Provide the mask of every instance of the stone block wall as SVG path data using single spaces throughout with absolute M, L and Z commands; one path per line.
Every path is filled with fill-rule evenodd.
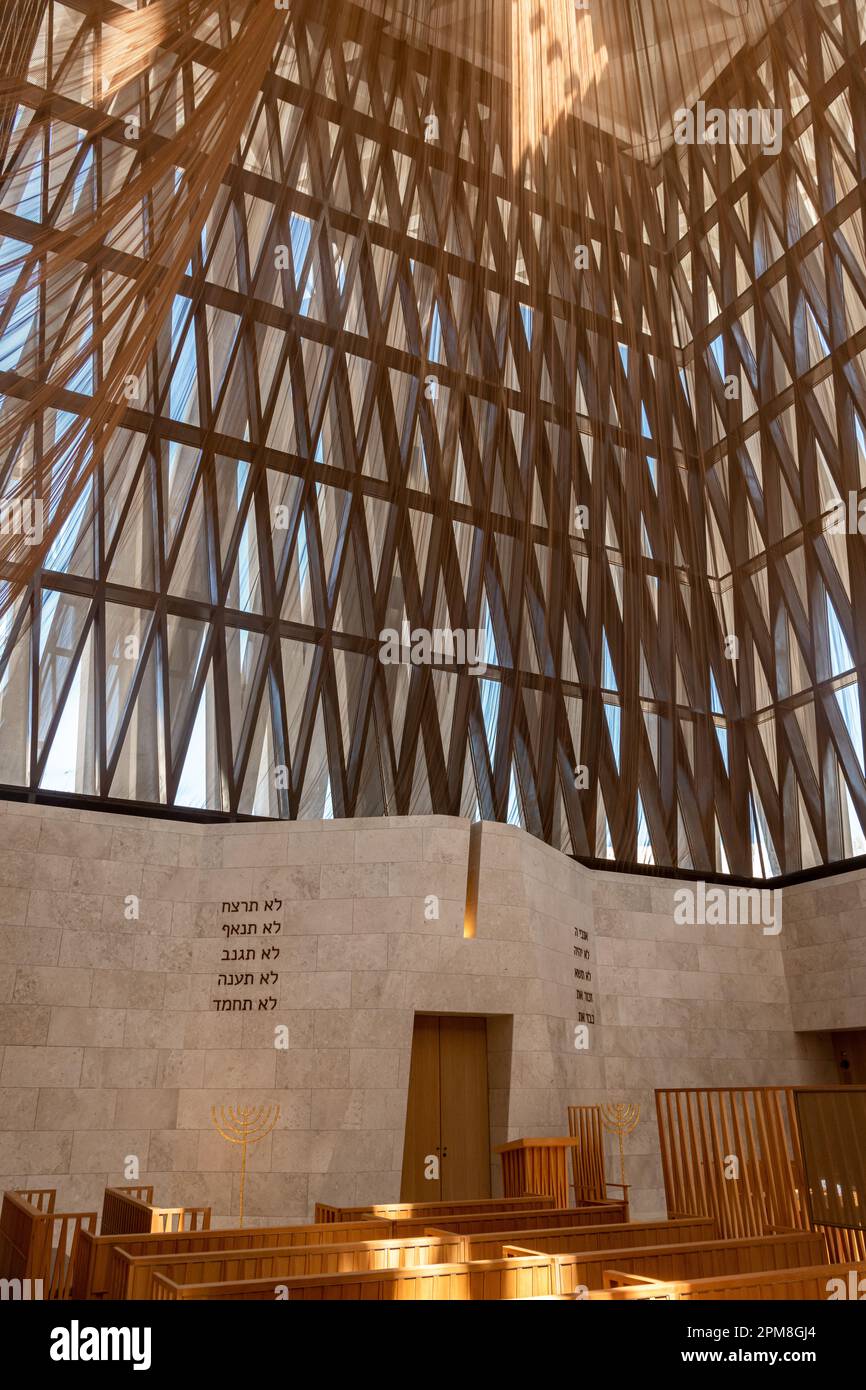
M 587 871 L 516 827 L 482 825 L 475 938 L 463 939 L 471 826 L 447 817 L 208 826 L 0 802 L 0 1184 L 57 1186 L 65 1209 L 98 1209 L 105 1184 L 121 1182 L 130 1155 L 162 1203 L 208 1203 L 218 1224 L 237 1222 L 239 1153 L 212 1128 L 212 1106 L 242 1104 L 280 1105 L 280 1121 L 270 1136 L 250 1150 L 246 1205 L 249 1222 L 307 1219 L 316 1199 L 349 1204 L 398 1198 L 414 1014 L 418 1012 L 487 1015 L 492 1143 L 522 1135 L 565 1133 L 567 1104 L 626 1099 L 642 1104 L 642 1119 L 625 1150 L 636 1215 L 663 1212 L 653 1087 L 834 1080 L 827 1037 L 796 1034 L 789 991 L 797 976 L 785 939 L 748 927 L 675 926 L 672 905 L 676 881 Z M 222 953 L 252 948 L 257 958 L 226 962 Z M 579 1018 L 587 1020 L 588 1047 L 575 1046 Z M 256 936 L 228 933 L 254 921 Z M 237 973 L 249 986 L 219 984 Z M 264 922 L 279 923 L 279 933 L 264 936 Z

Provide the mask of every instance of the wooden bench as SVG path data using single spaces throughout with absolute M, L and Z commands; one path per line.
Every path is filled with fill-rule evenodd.
M 830 1279 L 840 1280 L 847 1290 L 852 1278 L 858 1282 L 866 1277 L 866 1263 L 846 1263 L 832 1265 L 824 1264 L 794 1267 L 781 1270 L 769 1270 L 693 1280 L 667 1281 L 645 1278 L 638 1281 L 622 1271 L 606 1270 L 606 1289 L 589 1293 L 590 1300 L 624 1300 L 645 1299 L 664 1300 L 763 1301 L 796 1300 L 826 1301 L 830 1297 L 828 1286 Z
M 96 1226 L 96 1212 L 73 1213 L 57 1212 L 54 1208 L 55 1190 L 49 1189 L 24 1190 L 26 1196 L 36 1196 L 36 1202 L 31 1202 L 15 1192 L 4 1193 L 0 1219 L 0 1278 L 30 1281 L 29 1291 L 32 1296 L 48 1299 L 61 1299 L 69 1296 L 72 1276 L 72 1260 L 79 1235 L 84 1229 L 93 1234 Z M 33 1289 L 34 1280 L 41 1285 L 41 1289 Z
M 101 1299 L 106 1297 L 112 1276 L 110 1272 L 115 1248 L 134 1255 L 191 1254 L 209 1251 L 295 1245 L 318 1245 L 340 1241 L 344 1243 L 369 1239 L 387 1239 L 391 1234 L 391 1221 L 365 1221 L 352 1226 L 327 1223 L 323 1225 L 299 1224 L 275 1227 L 213 1229 L 193 1232 L 149 1232 L 126 1235 L 80 1233 L 74 1251 L 71 1297 L 75 1299 Z
M 740 1275 L 752 1270 L 800 1267 L 804 1254 L 812 1256 L 821 1237 L 796 1232 L 780 1236 L 747 1238 L 736 1241 L 713 1241 L 682 1245 L 546 1256 L 514 1249 L 506 1259 L 423 1266 L 413 1268 L 314 1274 L 298 1277 L 274 1275 L 243 1281 L 184 1284 L 158 1273 L 152 1276 L 153 1298 L 160 1300 L 402 1300 L 500 1300 L 555 1295 L 574 1296 L 581 1288 L 600 1289 L 611 1269 L 652 1278 L 656 1269 L 673 1261 L 682 1272 L 683 1280 L 701 1273 L 709 1264 Z M 657 1289 L 668 1282 L 659 1280 Z
M 459 1236 L 436 1238 L 417 1236 L 410 1239 L 270 1247 L 263 1249 L 212 1250 L 193 1254 L 132 1255 L 126 1250 L 115 1250 L 110 1272 L 107 1296 L 111 1299 L 145 1300 L 153 1297 L 153 1275 L 164 1274 L 178 1285 L 249 1281 L 269 1277 L 293 1278 L 310 1275 L 420 1266 L 465 1261 L 464 1238 Z M 340 1229 L 353 1229 L 340 1223 Z
M 688 1244 L 674 1244 L 552 1255 L 559 1269 L 557 1292 L 573 1294 L 582 1288 L 603 1289 L 605 1270 L 647 1276 L 660 1282 L 669 1282 L 817 1265 L 824 1254 L 823 1238 L 815 1233 L 793 1232 L 774 1236 L 756 1236 L 730 1240 L 705 1241 Z
M 554 1207 L 554 1200 L 552 1196 L 539 1195 L 514 1198 L 468 1199 L 457 1201 L 445 1201 L 422 1203 L 401 1202 L 377 1204 L 359 1207 L 338 1207 L 316 1202 L 314 1219 L 316 1223 L 353 1221 L 381 1218 L 395 1220 L 418 1219 L 438 1219 L 447 1215 L 457 1216 L 488 1213 L 492 1215 Z
M 441 1301 L 514 1299 L 555 1293 L 556 1270 L 551 1259 L 543 1256 L 528 1256 L 521 1259 L 433 1265 L 414 1268 L 317 1275 L 287 1279 L 270 1277 L 258 1280 L 192 1285 L 182 1285 L 163 1275 L 153 1275 L 153 1296 L 155 1300 L 260 1301 L 289 1300 Z
M 574 1227 L 498 1233 L 493 1237 L 486 1233 L 464 1236 L 467 1260 L 504 1258 L 513 1246 L 543 1254 L 639 1247 L 669 1243 L 690 1243 L 719 1238 L 713 1217 L 695 1217 L 686 1219 L 620 1223 L 585 1227 Z
M 210 1207 L 164 1207 L 153 1204 L 153 1186 L 105 1189 L 100 1226 L 100 1234 L 134 1234 L 173 1231 L 202 1231 L 210 1228 L 211 1211 Z
M 500 1233 L 510 1237 L 523 1231 L 537 1229 L 572 1228 L 602 1224 L 622 1223 L 626 1220 L 624 1204 L 620 1202 L 599 1203 L 582 1208 L 537 1208 L 511 1213 L 437 1217 L 432 1224 L 430 1218 L 415 1218 L 393 1222 L 393 1235 L 401 1236 L 429 1230 L 433 1224 L 437 1229 L 465 1235 L 482 1234 L 492 1237 Z

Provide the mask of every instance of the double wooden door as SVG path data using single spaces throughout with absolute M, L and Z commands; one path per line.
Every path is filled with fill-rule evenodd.
M 490 1165 L 486 1019 L 478 1017 L 415 1015 L 401 1186 L 401 1201 L 457 1200 L 490 1196 Z

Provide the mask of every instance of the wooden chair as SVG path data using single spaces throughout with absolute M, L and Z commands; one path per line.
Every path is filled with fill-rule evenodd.
M 628 1209 L 629 1185 L 612 1182 L 606 1178 L 601 1107 L 597 1105 L 569 1106 L 567 1111 L 570 1136 L 580 1140 L 580 1144 L 571 1149 L 574 1200 L 577 1205 L 586 1199 L 608 1200 L 610 1188 L 620 1193 Z

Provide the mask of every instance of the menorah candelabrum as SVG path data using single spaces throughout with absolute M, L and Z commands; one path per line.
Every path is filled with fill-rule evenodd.
M 213 1126 L 227 1142 L 241 1145 L 241 1166 L 239 1196 L 239 1227 L 243 1227 L 247 1147 L 264 1139 L 275 1128 L 280 1116 L 280 1107 L 276 1106 L 272 1114 L 271 1106 L 257 1106 L 220 1107 L 220 1120 L 217 1119 L 217 1107 L 213 1105 L 211 1115 Z
M 602 1122 L 607 1130 L 618 1135 L 620 1163 L 620 1183 L 625 1188 L 624 1157 L 624 1136 L 632 1132 L 639 1122 L 640 1114 L 640 1104 L 617 1103 L 600 1106 Z

